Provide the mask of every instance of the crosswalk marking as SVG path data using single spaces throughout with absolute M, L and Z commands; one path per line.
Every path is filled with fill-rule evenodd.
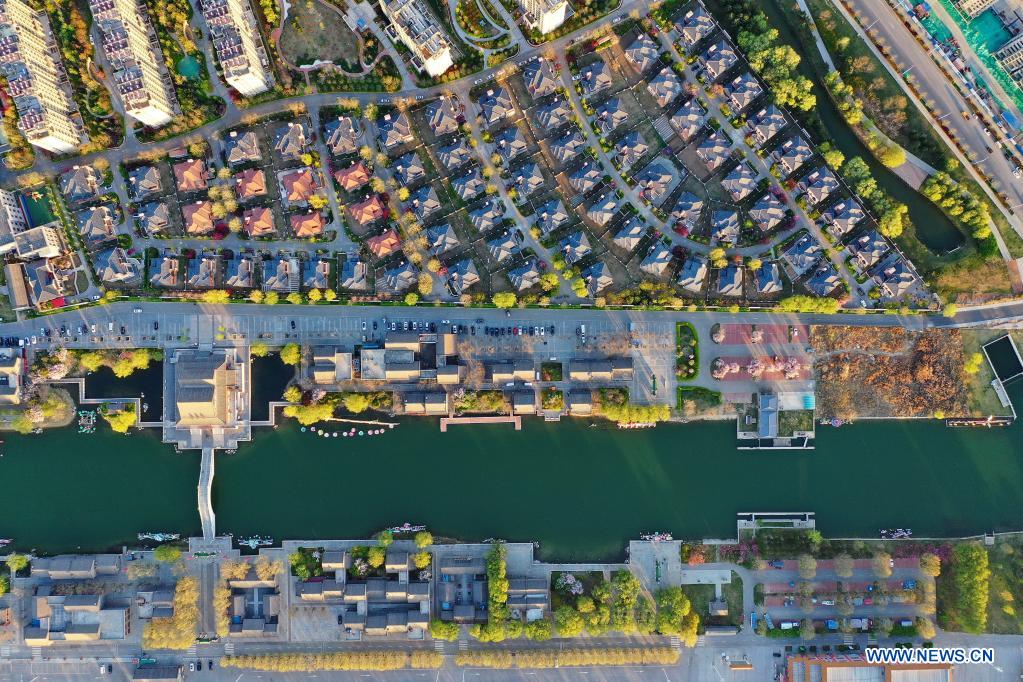
M 466 640 L 459 640 L 458 643 L 458 647 L 459 651 L 467 651 L 468 649 L 468 641 Z

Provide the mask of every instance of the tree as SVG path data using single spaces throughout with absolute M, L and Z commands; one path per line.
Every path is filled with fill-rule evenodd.
M 515 294 L 511 292 L 500 292 L 493 294 L 492 301 L 495 306 L 502 309 L 507 309 L 515 306 L 517 302 L 517 298 Z
M 424 551 L 414 553 L 413 557 L 414 565 L 419 569 L 425 569 L 429 567 L 432 561 L 432 556 L 430 552 Z
M 370 394 L 354 392 L 346 393 L 342 396 L 342 404 L 347 411 L 353 414 L 359 414 L 370 408 L 372 400 Z
M 250 355 L 254 357 L 266 357 L 269 352 L 268 346 L 263 342 L 254 342 L 250 347 Z
M 691 610 L 691 603 L 680 587 L 669 587 L 661 590 L 657 595 L 657 609 L 656 626 L 659 633 L 667 635 L 677 635 L 685 642 L 686 646 L 695 646 L 700 617 Z
M 559 284 L 559 279 L 557 274 L 553 272 L 546 272 L 539 278 L 539 283 L 544 292 L 551 292 L 558 288 Z
M 279 301 L 279 294 L 276 292 L 267 292 L 264 297 L 264 303 L 268 305 L 276 305 Z
M 302 293 L 293 291 L 287 295 L 286 300 L 290 303 L 294 305 L 299 305 L 303 303 L 303 298 Z
M 433 289 L 433 277 L 428 273 L 421 273 L 418 275 L 417 286 L 418 291 L 421 296 L 426 296 L 432 293 Z
M 336 300 L 337 296 L 336 292 L 332 289 L 327 289 L 324 295 L 325 300 L 329 302 Z
M 171 544 L 165 544 L 157 547 L 154 551 L 153 555 L 156 560 L 165 563 L 173 563 L 178 561 L 181 557 L 181 549 Z
M 829 142 L 825 142 L 820 145 L 820 150 L 823 158 L 828 167 L 836 171 L 840 169 L 845 160 L 845 156 L 840 150 L 836 148 Z
M 892 569 L 891 565 L 892 561 L 891 555 L 885 552 L 877 552 L 872 559 L 872 566 L 874 573 L 877 577 L 882 579 L 890 577 L 892 574 Z
M 87 372 L 94 372 L 104 365 L 105 361 L 105 357 L 100 353 L 96 351 L 87 351 L 82 353 L 78 357 L 78 363 L 81 368 Z
M 458 638 L 459 632 L 459 625 L 453 622 L 447 622 L 439 620 L 433 620 L 430 625 L 430 633 L 433 638 L 448 641 L 454 641 Z
M 813 640 L 816 635 L 816 630 L 812 621 L 808 619 L 801 620 L 800 629 L 800 637 L 804 640 Z
M 564 605 L 555 610 L 554 617 L 558 636 L 564 638 L 575 637 L 581 634 L 584 628 L 584 621 L 580 613 L 570 606 Z
M 296 385 L 292 385 L 287 387 L 283 393 L 283 399 L 290 403 L 297 403 L 301 400 L 302 394 L 302 390 Z
M 843 553 L 836 556 L 834 560 L 834 569 L 837 576 L 843 578 L 848 578 L 852 576 L 854 565 L 852 557 L 845 553 Z
M 264 302 L 264 295 L 262 291 L 258 290 L 253 290 L 249 295 L 249 300 L 257 304 Z
M 878 155 L 879 159 L 887 168 L 896 168 L 906 163 L 906 155 L 905 151 L 901 146 L 895 145 L 885 145 Z
M 386 556 L 386 548 L 379 546 L 373 546 L 368 549 L 367 556 L 367 562 L 371 567 L 376 568 L 383 566 Z
M 229 292 L 225 290 L 210 290 L 202 293 L 202 298 L 203 302 L 213 304 L 226 304 L 230 298 Z
M 404 298 L 404 303 L 408 306 L 414 306 L 418 304 L 419 300 L 419 294 L 414 292 L 408 292 Z
M 928 552 L 921 555 L 919 560 L 921 570 L 924 574 L 935 578 L 939 576 L 941 572 L 941 562 L 940 557 Z
M 947 303 L 943 308 L 942 313 L 944 317 L 949 318 L 954 318 L 957 313 L 957 307 L 955 303 Z
M 128 405 L 125 409 L 121 410 L 111 411 L 107 410 L 102 413 L 103 418 L 107 421 L 115 433 L 127 433 L 130 428 L 136 425 L 137 421 L 135 409 L 134 405 Z
M 393 532 L 385 529 L 379 532 L 377 536 L 377 540 L 379 545 L 384 548 L 390 547 L 393 543 Z
M 300 363 L 302 354 L 300 345 L 294 343 L 289 343 L 282 348 L 280 352 L 280 357 L 281 361 L 288 365 L 296 366 Z
M 283 566 L 280 561 L 271 561 L 266 557 L 261 555 L 257 559 L 254 566 L 257 577 L 262 581 L 267 581 L 274 580 L 279 573 L 283 572 Z
M 801 554 L 798 558 L 799 575 L 804 580 L 811 580 L 815 577 L 817 569 L 817 562 L 815 558 L 808 554 Z
M 552 635 L 552 626 L 551 621 L 545 618 L 541 618 L 528 623 L 525 627 L 525 635 L 528 639 L 536 641 L 545 641 L 551 639 Z
M 320 289 L 316 289 L 314 288 L 308 292 L 307 296 L 310 303 L 315 303 L 319 301 L 323 298 L 323 294 Z
M 414 539 L 416 546 L 421 549 L 428 547 L 433 544 L 433 537 L 431 533 L 424 530 L 416 533 Z
M 762 266 L 762 259 L 755 257 L 749 259 L 747 264 L 748 268 L 752 271 L 758 271 Z
M 951 570 L 955 592 L 955 600 L 954 607 L 956 620 L 964 631 L 974 634 L 980 634 L 986 630 L 987 622 L 987 610 L 989 594 L 989 581 L 991 575 L 988 552 L 978 543 L 965 543 L 956 546 L 953 550 L 951 560 Z
M 874 632 L 877 637 L 882 638 L 887 638 L 890 634 L 894 624 L 890 618 L 884 617 L 874 619 Z
M 920 616 L 915 619 L 916 630 L 918 635 L 926 640 L 932 639 L 936 633 L 934 624 L 928 617 Z

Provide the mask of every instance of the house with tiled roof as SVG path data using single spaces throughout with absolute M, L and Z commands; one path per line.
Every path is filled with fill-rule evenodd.
M 262 169 L 255 168 L 242 171 L 235 176 L 236 188 L 237 195 L 242 201 L 266 195 L 267 189 L 265 174 Z
M 320 188 L 317 172 L 307 166 L 295 170 L 279 173 L 279 180 L 281 196 L 286 207 L 304 206 L 308 201 Z
M 156 234 L 168 228 L 170 224 L 170 209 L 167 203 L 160 201 L 155 201 L 143 205 L 139 207 L 139 211 L 135 216 L 135 221 L 138 227 L 150 234 Z
M 660 158 L 655 158 L 640 171 L 634 177 L 640 196 L 647 201 L 654 205 L 659 205 L 667 198 L 669 189 L 673 183 L 675 175 L 669 171 L 671 164 L 667 160 Z
M 92 167 L 87 165 L 75 165 L 71 169 L 60 175 L 59 182 L 61 193 L 69 203 L 76 203 L 96 198 L 100 195 L 102 186 L 102 175 Z
M 223 144 L 225 160 L 229 166 L 235 166 L 247 163 L 260 162 L 262 158 L 257 135 L 254 131 L 246 131 L 241 133 L 231 130 Z
M 607 66 L 603 59 L 598 58 L 596 61 L 580 68 L 579 78 L 578 82 L 581 88 L 583 97 L 589 98 L 610 87 L 612 83 L 612 79 Z
M 618 198 L 616 194 L 612 192 L 608 192 L 595 200 L 586 208 L 586 217 L 592 222 L 601 227 L 609 223 L 620 208 Z
M 568 176 L 568 181 L 574 190 L 580 193 L 586 193 L 598 184 L 603 178 L 605 174 L 601 166 L 595 161 L 591 159 L 587 159 L 581 166 Z
M 782 170 L 782 174 L 786 176 L 795 172 L 805 163 L 813 157 L 813 152 L 802 136 L 796 135 L 778 147 L 773 153 L 779 165 Z
M 697 156 L 705 163 L 710 171 L 713 171 L 720 167 L 730 157 L 731 151 L 731 146 L 729 141 L 722 135 L 715 131 L 697 146 L 696 152 Z
M 757 187 L 758 182 L 756 176 L 745 163 L 741 163 L 725 176 L 721 182 L 723 189 L 728 192 L 733 202 L 740 202 L 752 193 Z
M 392 228 L 379 235 L 367 239 L 365 243 L 368 250 L 378 258 L 383 258 L 399 250 L 401 244 L 401 240 L 396 231 Z
M 352 117 L 342 115 L 328 121 L 324 124 L 324 138 L 327 148 L 333 156 L 339 156 L 356 153 L 358 149 L 359 124 Z
M 923 288 L 922 281 L 907 261 L 898 252 L 892 251 L 871 273 L 883 298 L 900 300 L 908 296 L 922 292 Z
M 724 38 L 711 45 L 701 54 L 699 60 L 711 81 L 716 81 L 721 77 L 733 66 L 738 62 L 738 57 L 730 43 Z
M 272 209 L 268 207 L 257 207 L 244 211 L 243 216 L 243 227 L 248 235 L 253 238 L 258 237 L 275 235 L 275 227 L 273 213 Z
M 812 206 L 816 206 L 824 202 L 834 192 L 839 189 L 839 182 L 833 173 L 827 168 L 823 166 L 814 171 L 804 179 L 806 190 L 806 196 L 808 204 Z
M 729 210 L 718 210 L 713 212 L 711 222 L 711 237 L 716 243 L 723 244 L 733 244 L 738 240 L 739 232 L 739 222 L 738 215 L 735 211 Z
M 825 225 L 827 232 L 839 240 L 855 229 L 865 216 L 864 211 L 856 200 L 851 198 L 838 201 L 820 216 Z
M 214 225 L 212 210 L 212 203 L 208 201 L 199 201 L 192 203 L 186 204 L 182 206 L 183 223 L 185 227 L 186 232 L 191 235 L 203 235 L 212 232 Z
M 307 275 L 304 284 L 305 289 L 316 289 L 323 290 L 329 288 L 329 284 L 332 265 L 332 261 L 326 258 L 319 258 L 313 263 L 311 268 L 307 267 Z
M 442 96 L 427 105 L 425 112 L 427 121 L 434 135 L 441 136 L 457 131 L 459 125 L 458 118 L 462 113 L 457 109 L 454 98 Z
M 106 242 L 116 239 L 115 226 L 115 212 L 112 205 L 104 204 L 87 208 L 75 214 L 80 234 L 87 248 L 92 250 Z
M 566 99 L 562 98 L 558 98 L 539 106 L 533 112 L 533 118 L 538 125 L 541 131 L 551 130 L 560 126 L 572 120 L 574 116 L 573 110 Z
M 319 211 L 311 210 L 305 213 L 294 214 L 289 217 L 290 224 L 293 234 L 298 238 L 312 238 L 322 235 L 326 222 Z
M 558 198 L 552 198 L 544 204 L 538 207 L 535 212 L 536 226 L 540 231 L 543 236 L 565 224 L 570 221 L 570 216 L 566 210 L 563 202 Z
M 368 274 L 368 265 L 364 262 L 356 258 L 349 257 L 345 261 L 342 267 L 339 277 L 339 288 L 354 291 L 362 291 L 367 289 L 369 285 Z
M 486 184 L 478 167 L 473 167 L 466 174 L 451 180 L 451 184 L 456 194 L 464 201 L 470 201 L 485 191 Z
M 559 251 L 567 263 L 570 265 L 574 264 L 589 254 L 592 249 L 588 238 L 586 234 L 582 229 L 567 236 L 559 242 Z
M 715 30 L 716 24 L 713 18 L 700 2 L 692 9 L 687 11 L 676 24 L 676 29 L 679 34 L 681 41 L 687 48 L 691 48 L 708 36 Z
M 788 217 L 786 207 L 772 193 L 768 192 L 761 196 L 750 210 L 750 218 L 762 232 L 767 232 L 773 229 L 781 223 Z
M 698 294 L 702 293 L 708 270 L 708 260 L 703 256 L 695 253 L 687 256 L 683 263 L 678 276 L 677 283 L 688 292 Z
M 581 275 L 586 284 L 587 291 L 591 297 L 595 297 L 614 283 L 614 281 L 606 265 L 603 261 L 597 261 L 584 270 Z
M 180 263 L 178 257 L 166 256 L 160 260 L 157 268 L 152 267 L 155 263 L 151 263 L 151 271 L 150 283 L 154 286 L 164 288 L 178 287 L 181 283 L 179 272 L 180 272 Z
M 556 91 L 559 86 L 559 79 L 550 61 L 542 57 L 538 57 L 527 64 L 523 69 L 523 77 L 527 89 L 533 98 L 541 98 Z
M 817 296 L 827 296 L 837 288 L 842 281 L 830 262 L 823 260 L 816 268 L 811 276 L 806 280 L 805 285 L 810 292 Z
M 513 257 L 519 250 L 519 245 L 508 231 L 496 238 L 487 242 L 487 248 L 492 257 L 496 262 L 501 263 Z
M 339 187 L 345 191 L 350 193 L 355 191 L 369 183 L 372 176 L 368 167 L 360 160 L 344 168 L 340 168 L 334 172 L 334 177 Z
M 511 186 L 515 188 L 518 192 L 520 201 L 546 186 L 546 180 L 540 170 L 539 165 L 535 162 L 529 162 L 520 166 L 514 170 Z
M 177 190 L 180 192 L 195 192 L 205 190 L 208 186 L 208 173 L 205 161 L 201 159 L 190 159 L 174 164 L 172 168 L 175 177 Z
M 364 227 L 387 216 L 387 207 L 380 199 L 378 195 L 374 194 L 363 201 L 349 206 L 348 211 L 350 216 L 355 223 Z
M 616 158 L 622 170 L 626 171 L 630 170 L 646 155 L 649 150 L 649 146 L 641 134 L 637 131 L 630 131 L 615 144 L 615 150 Z
M 246 256 L 239 256 L 225 262 L 225 286 L 232 289 L 247 288 L 254 288 L 256 284 L 256 267 L 255 262 L 252 257 Z
M 872 267 L 881 261 L 890 248 L 888 241 L 874 229 L 870 229 L 849 242 L 847 248 L 852 256 L 853 263 L 862 271 Z
M 128 171 L 128 182 L 129 196 L 132 201 L 139 201 L 150 195 L 162 191 L 162 181 L 160 176 L 159 169 L 155 166 L 139 166 Z
M 663 244 L 657 240 L 639 265 L 641 271 L 656 278 L 664 277 L 667 273 L 672 258 L 671 251 Z
M 630 253 L 636 249 L 647 232 L 647 228 L 642 222 L 638 216 L 634 215 L 627 220 L 613 237 L 613 243 L 620 248 Z
M 487 90 L 478 102 L 483 120 L 487 126 L 493 125 L 514 114 L 514 108 L 510 98 L 507 92 L 503 87 L 498 86 Z
M 687 142 L 693 139 L 704 127 L 707 111 L 700 104 L 696 98 L 692 98 L 677 109 L 669 118 L 669 123 L 683 141 Z
M 760 268 L 755 273 L 755 283 L 757 292 L 762 295 L 769 295 L 781 293 L 783 288 L 780 272 L 780 268 L 775 261 L 762 263 Z
M 772 139 L 775 135 L 785 128 L 788 122 L 781 110 L 771 103 L 748 118 L 748 126 L 758 146 L 762 146 Z
M 418 155 L 415 151 L 411 151 L 395 159 L 392 166 L 392 171 L 402 185 L 406 186 L 413 183 L 424 176 L 426 171 Z
M 602 135 L 607 136 L 629 120 L 629 115 L 626 109 L 622 106 L 619 97 L 612 97 L 603 103 L 595 109 L 595 121 Z
M 656 45 L 649 35 L 645 32 L 640 32 L 636 38 L 625 48 L 624 52 L 626 58 L 632 67 L 640 74 L 642 74 L 659 60 L 660 53 Z
M 704 202 L 700 197 L 693 193 L 686 191 L 678 198 L 671 216 L 681 222 L 690 230 L 694 228 L 702 213 Z
M 676 72 L 670 67 L 665 67 L 653 78 L 647 83 L 647 90 L 660 108 L 667 108 L 683 91 L 683 84 L 682 80 Z
M 526 262 L 519 266 L 508 271 L 508 276 L 514 288 L 520 292 L 527 290 L 539 283 L 541 273 L 535 258 L 529 258 Z
M 211 289 L 217 286 L 220 268 L 219 258 L 211 257 L 193 258 L 189 263 L 189 268 L 188 287 L 197 288 Z
M 407 291 L 418 281 L 418 273 L 411 263 L 407 262 L 402 263 L 387 269 L 377 278 L 376 285 L 377 290 L 383 293 L 396 295 Z
M 782 257 L 788 263 L 796 277 L 801 276 L 810 270 L 820 259 L 823 250 L 819 242 L 808 234 L 802 234 L 789 245 L 783 252 Z
M 742 268 L 734 264 L 730 264 L 719 270 L 718 277 L 718 283 L 716 292 L 718 295 L 732 297 L 739 297 L 743 295 L 743 276 L 744 272 Z
M 512 125 L 493 136 L 493 147 L 494 151 L 506 164 L 522 153 L 526 151 L 527 147 L 527 143 L 523 134 L 517 125 Z
M 491 198 L 478 208 L 472 210 L 469 214 L 470 221 L 478 232 L 482 234 L 498 226 L 504 219 L 504 203 L 495 198 Z
M 267 291 L 272 291 L 282 294 L 299 291 L 301 283 L 301 263 L 297 257 L 290 255 L 285 255 L 276 260 L 269 260 L 263 261 L 262 281 L 262 290 Z
M 456 263 L 448 268 L 447 283 L 450 288 L 455 295 L 461 295 L 467 289 L 480 281 L 480 277 L 476 266 L 471 258 L 466 258 Z
M 423 220 L 441 209 L 441 205 L 437 193 L 431 185 L 424 185 L 412 194 L 408 203 L 413 213 L 421 220 Z
M 574 158 L 588 146 L 584 136 L 578 129 L 574 128 L 550 143 L 550 150 L 553 157 L 559 162 L 563 164 Z
M 437 155 L 440 162 L 447 170 L 452 170 L 470 161 L 473 157 L 471 152 L 463 137 L 458 137 L 448 144 L 437 148 Z
M 123 285 L 127 286 L 139 284 L 142 278 L 143 266 L 139 259 L 129 256 L 123 247 L 115 247 L 98 254 L 95 259 L 98 274 L 101 281 L 108 285 Z
M 434 255 L 440 255 L 455 248 L 461 244 L 453 228 L 447 223 L 431 227 L 426 230 L 426 234 L 429 251 Z
M 754 76 L 749 72 L 745 72 L 732 80 L 726 87 L 726 93 L 734 114 L 738 114 L 763 94 L 763 89 Z
M 304 125 L 299 122 L 292 121 L 287 123 L 276 130 L 274 144 L 274 149 L 284 161 L 297 161 L 307 149 L 308 142 Z
M 389 112 L 380 117 L 377 122 L 378 138 L 385 148 L 390 149 L 399 145 L 412 142 L 414 138 L 411 129 L 408 117 L 404 112 L 393 113 Z

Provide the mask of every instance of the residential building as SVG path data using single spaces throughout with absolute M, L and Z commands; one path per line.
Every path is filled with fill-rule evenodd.
M 14 102 L 18 115 L 18 126 L 31 144 L 56 154 L 74 153 L 88 138 L 85 132 L 45 9 L 35 9 L 30 3 L 23 0 L 3 0 L 0 4 L 0 42 L 3 46 L 0 58 L 0 72 L 6 81 L 6 90 Z
M 394 113 L 389 112 L 384 114 L 377 123 L 378 138 L 385 148 L 390 149 L 401 144 L 412 142 L 414 138 L 407 114 L 403 112 Z
M 87 208 L 75 214 L 79 232 L 85 244 L 90 250 L 99 245 L 116 238 L 115 227 L 114 210 L 112 206 L 105 204 Z M 59 248 L 59 238 L 54 240 L 54 245 Z M 58 250 L 53 256 L 60 254 Z
M 351 379 L 352 375 L 352 353 L 344 351 L 335 346 L 314 346 L 312 350 L 312 365 L 311 372 L 314 383 L 322 385 L 334 384 Z
M 210 32 L 215 56 L 223 73 L 225 82 L 244 96 L 251 97 L 273 88 L 274 80 L 252 8 L 248 0 L 200 0 L 201 11 Z
M 367 289 L 369 284 L 368 275 L 368 267 L 366 263 L 356 258 L 349 257 L 345 261 L 342 267 L 339 278 L 339 287 L 343 289 L 354 291 L 362 291 Z
M 498 86 L 488 89 L 480 98 L 478 104 L 484 121 L 489 127 L 514 114 L 514 107 L 510 98 L 504 87 Z
M 734 264 L 730 264 L 719 271 L 718 280 L 717 294 L 722 296 L 733 297 L 740 297 L 743 293 L 743 276 L 744 272 L 742 268 Z
M 589 98 L 608 88 L 612 85 L 612 78 L 606 63 L 602 58 L 598 58 L 597 60 L 580 68 L 580 73 L 578 83 L 584 98 Z
M 445 73 L 453 64 L 453 52 L 448 38 L 444 32 L 440 23 L 434 16 L 424 0 L 380 0 L 381 9 L 390 22 L 389 29 L 413 55 L 413 64 L 419 71 L 424 71 L 431 77 L 438 77 Z
M 664 67 L 647 85 L 647 90 L 654 99 L 658 106 L 662 108 L 666 108 L 683 92 L 683 84 L 681 79 L 675 71 L 669 67 Z
M 301 280 L 301 263 L 295 256 L 287 255 L 276 260 L 269 260 L 263 261 L 262 288 L 265 292 L 273 291 L 285 294 L 299 291 Z
M 691 293 L 698 294 L 702 293 L 708 269 L 708 262 L 706 258 L 698 254 L 692 254 L 684 260 L 678 276 L 678 283 L 682 288 Z
M 256 133 L 250 130 L 240 134 L 236 131 L 231 131 L 224 143 L 225 157 L 228 165 L 234 166 L 247 163 L 256 163 L 262 161 L 262 155 L 259 145 L 259 139 Z
M 779 268 L 777 263 L 772 261 L 762 264 L 755 274 L 755 281 L 757 292 L 762 295 L 770 295 L 782 292 L 782 282 Z
M 977 17 L 995 4 L 996 0 L 955 0 L 954 4 L 961 12 L 972 19 Z
M 658 241 L 653 246 L 641 262 L 639 267 L 641 271 L 656 278 L 661 278 L 666 274 L 672 258 L 671 251 L 665 245 Z
M 355 120 L 349 116 L 338 116 L 337 118 L 324 123 L 324 136 L 327 147 L 334 156 L 341 156 L 347 154 L 352 154 L 358 151 L 358 143 L 359 127 Z
M 62 194 L 69 203 L 76 203 L 91 200 L 99 196 L 103 185 L 103 179 L 100 173 L 91 166 L 87 165 L 75 165 L 59 176 L 58 183 Z
M 638 216 L 631 216 L 613 237 L 613 243 L 620 248 L 630 253 L 636 249 L 647 232 L 647 227 L 643 224 Z
M 167 124 L 180 112 L 172 80 L 166 66 L 164 57 L 144 4 L 141 0 L 89 0 L 91 12 L 101 31 L 104 54 L 113 71 L 113 82 L 126 114 L 149 127 L 156 128 Z
M 529 62 L 523 69 L 523 77 L 527 89 L 534 98 L 540 98 L 553 93 L 560 87 L 560 82 L 551 61 L 541 57 L 537 57 Z
M 20 404 L 22 397 L 24 364 L 21 355 L 16 348 L 0 355 L 0 405 L 8 406 Z
M 459 125 L 458 120 L 461 114 L 457 107 L 453 98 L 442 95 L 427 106 L 425 111 L 428 123 L 434 135 L 439 137 L 457 131 Z
M 299 160 L 302 154 L 306 151 L 308 144 L 305 127 L 302 123 L 291 121 L 277 129 L 274 140 L 274 150 L 280 155 L 282 160 L 286 162 Z
M 136 201 L 142 200 L 152 194 L 159 193 L 162 189 L 162 181 L 160 176 L 159 169 L 155 166 L 139 166 L 128 171 L 128 180 L 129 196 L 131 200 Z
M 656 63 L 660 55 L 658 48 L 651 37 L 645 31 L 639 33 L 635 39 L 624 49 L 625 57 L 636 71 L 641 74 Z
M 14 244 L 17 255 L 23 260 L 30 260 L 36 258 L 54 258 L 62 254 L 66 249 L 60 232 L 54 226 L 41 226 L 18 233 L 14 235 Z
M 733 210 L 717 210 L 712 213 L 711 228 L 711 237 L 714 242 L 720 244 L 735 244 L 738 240 L 740 228 L 739 220 L 737 212 Z
M 329 288 L 329 284 L 332 266 L 331 260 L 325 257 L 322 257 L 313 262 L 308 263 L 312 267 L 307 267 L 307 277 L 304 283 L 306 289 L 314 289 L 325 290 Z
M 853 257 L 853 261 L 858 268 L 863 271 L 876 265 L 888 251 L 890 247 L 886 239 L 873 228 L 848 242 L 847 248 Z
M 272 208 L 267 207 L 257 207 L 243 212 L 243 226 L 247 234 L 251 237 L 273 236 L 275 233 L 275 227 Z
M 255 287 L 256 283 L 256 271 L 255 264 L 252 258 L 247 256 L 236 257 L 226 262 L 226 271 L 225 286 L 234 289 L 250 289 Z
M 700 2 L 695 7 L 684 14 L 681 21 L 675 25 L 682 41 L 688 49 L 694 46 L 712 33 L 716 29 L 716 24 L 713 18 Z
M 528 27 L 542 35 L 549 33 L 562 25 L 571 12 L 571 8 L 566 0 L 517 0 L 523 11 L 523 19 Z
M 508 271 L 508 277 L 515 289 L 520 292 L 525 291 L 538 284 L 541 274 L 538 264 L 535 258 L 529 258 L 526 262 L 519 266 Z
M 35 587 L 35 593 L 31 600 L 32 618 L 23 631 L 25 644 L 34 647 L 48 646 L 57 643 L 84 643 L 102 640 L 106 642 L 124 640 L 130 632 L 131 624 L 130 609 L 129 605 L 117 606 L 108 606 L 103 594 L 55 594 L 52 587 L 47 584 Z
M 140 259 L 128 256 L 127 252 L 122 247 L 115 247 L 97 254 L 95 261 L 98 275 L 103 283 L 107 285 L 115 285 L 132 286 L 140 283 L 143 269 Z

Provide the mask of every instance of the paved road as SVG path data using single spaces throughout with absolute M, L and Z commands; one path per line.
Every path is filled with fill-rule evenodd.
M 998 149 L 993 139 L 984 132 L 983 124 L 974 117 L 967 121 L 962 118 L 961 111 L 970 109 L 946 75 L 932 60 L 928 52 L 918 43 L 886 0 L 850 0 L 852 5 L 860 14 L 865 25 L 878 32 L 896 61 L 908 69 L 918 88 L 934 105 L 937 117 L 952 130 L 963 145 L 978 161 L 977 166 L 997 181 L 997 188 L 1008 195 L 1008 205 L 1016 210 L 1023 206 L 1023 183 L 1012 175 L 1012 167 Z M 1023 234 L 1023 222 L 1018 213 L 1009 220 L 1018 233 Z M 835 3 L 839 10 L 844 11 L 840 4 Z

